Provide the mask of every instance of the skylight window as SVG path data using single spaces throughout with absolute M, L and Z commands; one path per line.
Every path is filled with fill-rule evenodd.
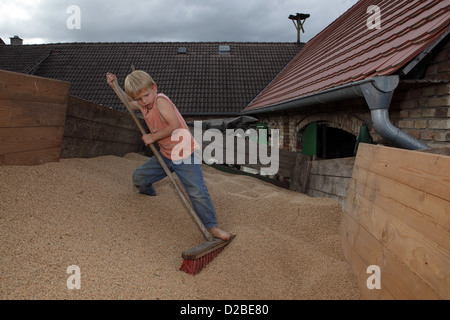
M 221 45 L 220 44 L 218 53 L 221 54 L 230 54 L 230 46 L 228 45 Z

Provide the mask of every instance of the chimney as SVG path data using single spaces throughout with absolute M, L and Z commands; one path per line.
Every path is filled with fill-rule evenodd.
M 23 39 L 19 38 L 16 34 L 14 37 L 10 37 L 10 44 L 13 45 L 23 45 Z

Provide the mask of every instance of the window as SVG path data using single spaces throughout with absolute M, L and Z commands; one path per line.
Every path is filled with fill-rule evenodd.
M 218 53 L 221 54 L 230 54 L 230 46 L 228 45 L 222 45 L 218 47 L 220 48 L 219 49 Z

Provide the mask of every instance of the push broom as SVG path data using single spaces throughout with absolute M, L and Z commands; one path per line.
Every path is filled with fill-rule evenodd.
M 157 160 L 172 183 L 189 212 L 190 216 L 197 225 L 204 236 L 206 240 L 203 244 L 183 252 L 182 256 L 184 260 L 179 270 L 193 275 L 197 274 L 219 254 L 235 237 L 235 235 L 231 236 L 230 240 L 226 241 L 213 237 L 212 235 L 203 224 L 197 215 L 188 199 L 168 168 L 161 156 L 153 144 L 150 144 L 150 148 Z M 143 135 L 147 135 L 146 131 L 134 112 L 128 99 L 118 85 L 117 81 L 113 81 L 113 89 L 119 98 L 128 110 L 142 134 Z

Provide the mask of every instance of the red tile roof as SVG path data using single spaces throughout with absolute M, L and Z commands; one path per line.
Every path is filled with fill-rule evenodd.
M 158 89 L 170 97 L 184 115 L 237 115 L 287 64 L 300 50 L 303 46 L 296 43 L 215 42 L 164 42 L 162 43 L 70 43 L 35 45 L 0 45 L 0 69 L 24 73 L 33 73 L 38 76 L 67 81 L 71 83 L 70 94 L 77 97 L 122 111 L 126 110 L 114 93 L 106 83 L 105 76 L 107 70 L 116 73 L 122 85 L 126 75 L 131 72 L 131 65 L 150 73 L 158 84 Z M 219 48 L 222 44 L 230 47 L 230 54 L 219 54 Z M 185 48 L 187 53 L 178 53 L 180 48 Z
M 393 75 L 428 47 L 448 30 L 450 19 L 450 0 L 444 0 L 361 0 L 333 23 L 310 41 L 281 73 L 246 107 L 243 111 L 253 111 L 273 106 L 308 95 L 377 76 Z M 377 5 L 381 10 L 381 29 L 369 29 L 367 20 L 375 15 L 367 9 L 372 5 Z

